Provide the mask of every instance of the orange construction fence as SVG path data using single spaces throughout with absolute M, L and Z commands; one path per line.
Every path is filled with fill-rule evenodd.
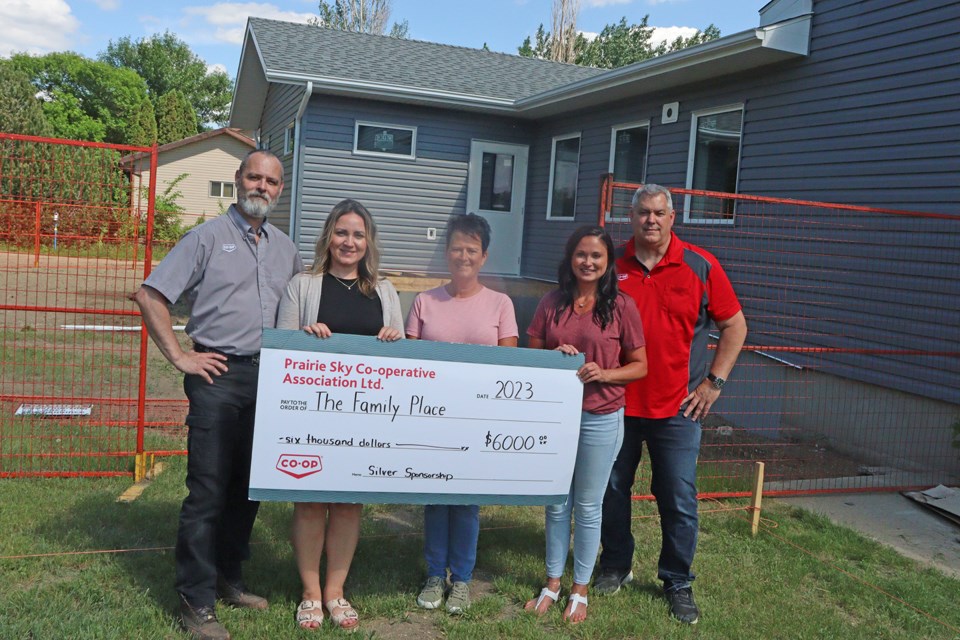
M 150 269 L 154 193 L 133 187 L 132 172 L 145 169 L 124 163 L 125 154 L 143 151 L 151 172 L 156 168 L 156 148 L 81 142 L 0 133 L 0 345 L 0 477 L 130 475 L 143 460 L 147 404 L 146 364 L 147 338 L 135 306 L 128 298 Z M 136 212 L 141 201 L 146 201 L 146 217 Z
M 765 493 L 769 495 L 909 489 L 956 482 L 960 473 L 960 312 L 960 215 L 890 210 L 849 205 L 679 189 L 672 189 L 676 235 L 715 254 L 738 292 L 750 328 L 747 343 L 730 380 L 705 424 L 698 481 L 702 496 L 749 496 L 755 460 L 765 462 Z M 608 174 L 602 178 L 599 219 L 620 246 L 631 239 L 630 201 L 639 184 L 617 182 Z

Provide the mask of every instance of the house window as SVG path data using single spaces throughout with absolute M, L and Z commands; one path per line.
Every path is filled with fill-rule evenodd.
M 649 120 L 616 126 L 611 129 L 610 153 L 608 171 L 616 182 L 623 182 L 641 184 L 645 182 L 645 178 L 649 139 Z M 607 219 L 627 219 L 630 207 L 629 195 L 617 190 L 614 194 L 613 212 L 607 211 Z M 622 198 L 623 202 L 618 201 Z
M 357 121 L 355 127 L 354 152 L 362 154 L 385 155 L 413 159 L 415 155 L 417 128 L 394 125 L 361 122 Z
M 553 137 L 551 160 L 551 169 L 547 208 L 548 215 L 546 219 L 570 219 L 574 218 L 577 191 L 580 142 L 580 133 Z
M 692 114 L 691 135 L 686 186 L 690 189 L 733 193 L 737 191 L 743 116 L 743 105 L 734 105 L 700 112 Z M 733 224 L 736 203 L 729 199 L 700 197 L 687 197 L 684 204 L 684 222 Z
M 290 123 L 285 129 L 284 138 L 284 155 L 288 155 L 293 154 L 295 142 L 295 132 L 294 123 Z
M 210 187 L 209 194 L 211 197 L 222 198 L 234 198 L 235 188 L 234 183 L 230 182 L 210 181 Z
M 482 156 L 480 184 L 479 209 L 489 211 L 510 211 L 512 203 L 514 167 L 514 158 L 513 154 L 483 152 Z

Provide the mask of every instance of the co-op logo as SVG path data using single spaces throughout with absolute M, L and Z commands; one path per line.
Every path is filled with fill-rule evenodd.
M 298 479 L 320 472 L 322 469 L 321 457 L 316 455 L 286 454 L 281 454 L 276 465 L 277 470 Z

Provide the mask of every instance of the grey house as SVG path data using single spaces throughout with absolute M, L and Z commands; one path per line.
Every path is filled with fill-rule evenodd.
M 563 242 L 574 227 L 598 221 L 601 175 L 612 172 L 619 181 L 660 183 L 668 186 L 948 214 L 958 214 L 960 178 L 960 1 L 944 0 L 773 0 L 761 9 L 757 27 L 692 48 L 615 70 L 598 70 L 452 46 L 351 33 L 255 18 L 248 22 L 229 125 L 259 132 L 259 143 L 282 157 L 288 177 L 278 225 L 287 227 L 308 261 L 326 214 L 339 199 L 352 196 L 367 205 L 381 224 L 384 269 L 420 273 L 444 273 L 442 228 L 449 213 L 476 212 L 490 219 L 494 234 L 488 272 L 552 281 Z M 843 290 L 827 308 L 840 308 L 850 291 L 878 291 L 845 319 L 868 328 L 843 338 L 850 344 L 956 354 L 960 343 L 960 226 L 948 220 L 932 227 L 906 220 L 878 232 L 889 238 L 907 230 L 918 251 L 930 246 L 929 260 L 894 262 L 863 249 L 848 260 L 877 260 L 869 269 L 849 270 L 841 255 L 806 259 L 809 267 L 844 272 Z M 868 355 L 854 359 L 837 355 L 824 368 L 845 377 L 960 405 L 960 360 Z M 763 313 L 777 284 L 744 275 L 730 268 L 751 319 L 751 336 L 774 346 L 785 331 Z M 749 232 L 749 218 L 730 211 L 693 210 L 687 200 L 677 207 L 685 238 L 722 225 Z M 814 346 L 832 346 L 837 313 L 813 314 L 802 299 L 783 316 L 804 316 Z M 802 245 L 805 231 L 795 225 L 783 232 Z M 868 230 L 846 239 L 852 246 L 871 238 Z M 714 250 L 724 262 L 732 262 L 721 240 Z M 822 287 L 820 272 L 810 288 Z

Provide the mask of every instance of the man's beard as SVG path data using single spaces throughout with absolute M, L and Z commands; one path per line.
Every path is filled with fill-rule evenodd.
M 238 200 L 238 207 L 249 217 L 260 220 L 265 219 L 274 208 L 276 204 L 276 200 L 270 200 L 268 195 L 260 193 L 255 190 L 251 190 L 245 193 L 237 191 L 242 194 Z

